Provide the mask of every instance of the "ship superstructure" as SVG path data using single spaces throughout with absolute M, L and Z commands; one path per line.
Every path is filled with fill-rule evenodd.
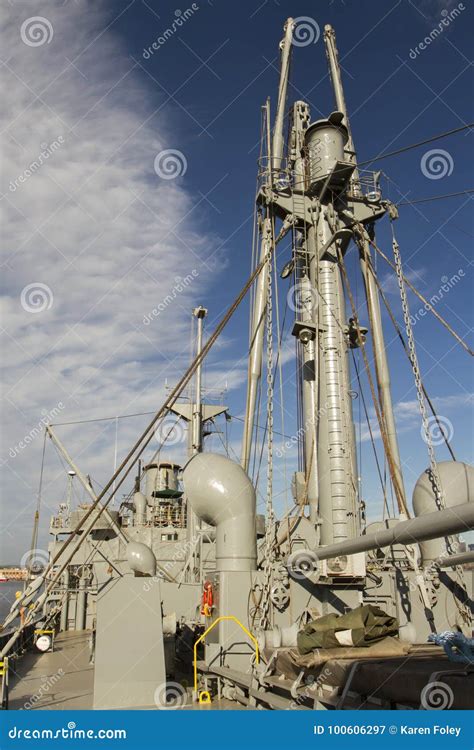
M 309 105 L 300 99 L 288 106 L 287 95 L 294 23 L 288 18 L 281 46 L 281 72 L 273 120 L 269 99 L 263 108 L 263 143 L 256 213 L 260 244 L 250 279 L 204 345 L 202 331 L 205 308 L 194 309 L 198 328 L 196 358 L 98 496 L 51 426 L 46 431 L 91 501 L 73 510 L 67 503 L 51 521 L 50 561 L 15 604 L 5 625 L 12 625 L 22 608 L 22 622 L 4 642 L 3 655 L 11 655 L 27 629 L 55 630 L 57 640 L 67 644 L 71 634 L 89 634 L 82 642 L 91 666 L 90 699 L 94 708 L 145 708 L 175 699 L 181 675 L 192 681 L 187 707 L 212 700 L 227 707 L 250 708 L 419 707 L 421 690 L 434 676 L 447 675 L 455 707 L 465 707 L 466 691 L 459 687 L 473 669 L 462 662 L 450 663 L 440 647 L 427 643 L 428 636 L 444 631 L 472 633 L 472 582 L 462 566 L 474 557 L 461 549 L 458 534 L 474 528 L 474 470 L 458 460 L 438 462 L 427 426 L 430 402 L 421 377 L 410 318 L 402 258 L 395 232 L 397 207 L 383 196 L 379 173 L 359 169 L 343 90 L 334 31 L 327 25 L 324 37 L 336 108 L 325 118 L 313 120 Z M 373 259 L 378 253 L 375 226 L 384 217 L 393 225 L 393 267 L 399 287 L 406 329 L 400 333 L 412 368 L 427 447 L 427 469 L 417 481 L 411 505 L 404 485 L 380 306 L 386 302 Z M 227 322 L 252 288 L 247 395 L 241 461 L 205 450 L 205 428 L 227 413 L 226 406 L 202 401 L 201 364 Z M 278 308 L 276 286 L 293 285 L 295 317 L 292 330 L 296 345 L 299 467 L 290 480 L 294 506 L 280 519 L 274 509 L 274 470 L 279 460 L 274 444 L 273 406 L 280 333 L 275 324 Z M 395 516 L 366 526 L 360 493 L 352 406 L 351 361 L 357 349 L 367 379 L 397 510 Z M 358 618 L 384 616 L 392 629 L 371 643 L 354 642 L 355 623 L 342 631 L 337 643 L 301 653 L 299 635 L 312 623 L 330 615 Z M 189 455 L 184 466 L 145 453 L 158 423 L 170 414 L 188 423 Z M 358 255 L 366 302 L 367 326 L 361 324 L 345 260 L 349 248 Z M 257 515 L 256 488 L 248 475 L 257 448 L 266 453 L 265 517 Z M 135 486 L 118 510 L 110 510 L 110 501 L 133 470 Z M 289 236 L 291 252 L 278 281 L 275 271 L 277 245 Z M 257 411 L 264 388 L 264 441 L 257 442 Z M 180 398 L 191 381 L 195 385 L 192 399 Z

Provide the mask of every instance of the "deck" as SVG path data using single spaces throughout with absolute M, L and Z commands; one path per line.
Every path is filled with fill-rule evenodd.
M 55 639 L 54 651 L 48 653 L 28 652 L 15 663 L 10 664 L 10 677 L 9 710 L 78 710 L 91 709 L 93 701 L 93 682 L 94 668 L 90 661 L 90 631 L 72 631 L 59 634 Z

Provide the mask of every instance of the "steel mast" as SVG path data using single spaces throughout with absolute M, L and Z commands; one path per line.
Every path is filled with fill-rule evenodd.
M 268 292 L 268 274 L 263 271 L 258 277 L 256 287 L 251 328 L 246 409 L 244 424 L 241 463 L 244 470 L 248 471 L 252 442 L 258 388 L 261 375 L 266 301 Z M 283 127 L 286 103 L 293 30 L 294 23 L 292 18 L 288 18 L 285 27 L 285 36 L 280 44 L 281 52 L 281 65 L 277 105 L 271 150 L 271 163 L 267 165 L 269 172 L 279 170 L 282 166 L 284 147 Z M 270 207 L 263 221 L 262 228 L 259 262 L 263 261 L 267 255 L 272 239 L 272 213 Z
M 358 239 L 361 269 L 364 282 L 367 304 L 371 326 L 372 338 L 372 346 L 374 355 L 376 375 L 382 414 L 384 420 L 388 446 L 391 453 L 393 469 L 403 502 L 406 508 L 406 498 L 391 393 L 390 373 L 386 353 L 379 297 L 371 255 L 368 232 L 364 228 L 362 234 Z M 337 109 L 344 114 L 344 123 L 348 132 L 348 138 L 346 150 L 352 163 L 356 166 L 352 176 L 353 194 L 360 195 L 360 188 L 357 161 L 343 89 L 335 34 L 334 29 L 329 25 L 325 25 L 324 39 Z

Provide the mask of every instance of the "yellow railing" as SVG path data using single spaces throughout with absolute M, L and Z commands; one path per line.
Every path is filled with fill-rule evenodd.
M 250 632 L 236 617 L 231 615 L 232 616 L 219 616 L 205 631 L 196 641 L 194 645 L 194 692 L 197 696 L 198 688 L 197 655 L 197 647 L 220 621 L 233 621 L 243 630 L 253 643 L 255 647 L 255 655 L 256 663 L 259 664 L 259 648 L 257 640 Z

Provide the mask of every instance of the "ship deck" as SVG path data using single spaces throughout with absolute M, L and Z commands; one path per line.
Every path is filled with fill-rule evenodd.
M 56 636 L 53 651 L 48 653 L 28 652 L 10 667 L 9 710 L 29 709 L 54 710 L 77 710 L 92 709 L 94 668 L 90 661 L 90 631 L 70 631 Z
M 9 710 L 87 710 L 93 708 L 94 666 L 90 661 L 90 631 L 69 631 L 55 636 L 54 651 L 42 654 L 36 651 L 28 651 L 17 662 L 10 662 Z M 214 699 L 211 704 L 192 703 L 190 689 L 188 699 L 181 709 L 192 710 L 237 710 L 243 707 L 225 699 Z M 156 707 L 144 706 L 144 710 Z
M 423 687 L 431 681 L 442 679 L 452 696 L 452 708 L 472 708 L 471 688 L 474 678 L 473 667 L 449 662 L 440 648 L 425 646 L 412 647 L 411 654 L 400 657 L 368 659 L 368 652 L 353 659 L 326 661 L 320 674 L 321 667 L 305 667 L 303 671 L 314 675 L 317 683 L 324 675 L 324 681 L 331 684 L 331 674 L 336 680 L 327 696 L 321 699 L 326 708 L 370 708 L 393 707 L 418 708 Z M 9 710 L 85 710 L 93 708 L 94 666 L 90 661 L 91 645 L 91 631 L 70 631 L 56 636 L 53 651 L 48 653 L 28 652 L 10 666 Z M 267 680 L 276 690 L 269 701 L 264 699 L 273 708 L 286 708 L 293 684 L 302 667 L 296 666 L 289 657 L 289 649 L 281 649 L 278 658 L 280 677 Z M 255 708 L 247 701 L 243 703 L 214 698 L 211 704 L 193 704 L 189 687 L 188 698 L 180 708 L 187 710 L 242 710 Z M 200 663 L 201 671 L 227 674 L 228 670 L 208 670 Z M 297 701 L 298 708 L 305 709 L 304 702 Z M 155 709 L 155 705 L 140 707 L 146 710 Z M 304 693 L 308 689 L 303 686 L 299 689 Z

